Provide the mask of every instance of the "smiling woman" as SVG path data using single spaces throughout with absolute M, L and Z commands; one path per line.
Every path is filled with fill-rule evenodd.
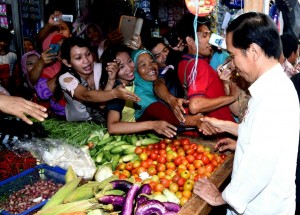
M 102 73 L 101 64 L 95 62 L 88 45 L 85 40 L 78 38 L 67 38 L 61 46 L 61 54 L 63 65 L 59 79 L 59 83 L 62 89 L 67 102 L 66 109 L 66 117 L 68 121 L 82 121 L 93 120 L 102 123 L 106 121 L 106 115 L 103 109 L 103 102 L 116 98 L 127 100 L 136 101 L 139 99 L 133 93 L 126 90 L 124 86 L 121 85 L 113 89 L 116 79 L 116 75 L 119 70 L 119 68 L 116 62 L 109 63 L 107 67 L 108 76 L 108 81 L 103 91 L 100 87 L 100 80 Z

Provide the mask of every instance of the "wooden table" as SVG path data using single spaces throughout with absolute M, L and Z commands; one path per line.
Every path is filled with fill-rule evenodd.
M 189 201 L 182 207 L 178 214 L 179 215 L 207 215 L 211 211 L 212 207 L 207 203 L 199 197 L 195 195 L 193 195 Z M 233 154 L 228 154 L 223 164 L 213 173 L 209 179 L 212 182 L 217 186 L 215 187 L 221 188 L 226 182 L 226 181 L 231 175 L 233 164 Z M 199 143 L 205 146 L 209 146 L 211 149 L 216 143 L 216 141 L 211 141 L 195 139 L 190 139 L 194 142 L 195 142 Z

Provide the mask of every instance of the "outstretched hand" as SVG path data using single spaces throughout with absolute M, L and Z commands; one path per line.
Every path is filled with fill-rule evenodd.
M 113 89 L 113 91 L 115 98 L 121 98 L 119 99 L 129 100 L 135 102 L 139 102 L 140 100 L 140 98 L 138 96 L 131 92 L 125 89 L 125 85 L 121 84 L 123 85 L 118 85 L 117 87 Z
M 28 115 L 40 121 L 45 121 L 43 120 L 49 116 L 46 112 L 48 110 L 44 107 L 20 97 L 1 95 L 0 96 L 0 110 L 5 113 L 13 115 L 21 119 L 27 123 L 29 124 L 33 124 L 33 122 L 27 117 Z

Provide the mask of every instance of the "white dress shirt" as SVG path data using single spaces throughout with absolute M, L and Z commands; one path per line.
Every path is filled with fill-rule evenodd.
M 239 126 L 237 144 L 231 181 L 222 194 L 223 199 L 228 203 L 230 207 L 226 214 L 280 215 L 294 215 L 295 211 L 295 174 L 298 148 L 299 128 L 299 103 L 296 91 L 292 83 L 283 71 L 282 65 L 278 64 L 262 75 L 253 83 L 249 89 L 251 96 L 245 116 L 242 122 Z

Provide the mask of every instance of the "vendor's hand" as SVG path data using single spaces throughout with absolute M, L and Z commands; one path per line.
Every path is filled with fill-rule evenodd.
M 216 151 L 223 152 L 227 150 L 234 151 L 235 151 L 237 142 L 236 140 L 229 138 L 222 138 L 224 139 L 220 139 L 217 143 L 214 148 Z
M 183 123 L 185 123 L 185 119 L 184 114 L 186 114 L 186 112 L 183 106 L 184 104 L 188 104 L 189 101 L 181 98 L 177 98 L 172 96 L 171 98 L 170 96 L 169 104 L 171 109 L 175 115 L 178 120 Z
M 171 124 L 165 121 L 151 121 L 153 122 L 152 129 L 157 133 L 165 136 L 169 138 L 174 138 L 172 137 L 176 136 L 176 132 L 177 128 Z
M 119 69 L 120 61 L 119 61 L 115 59 L 114 60 L 113 62 L 108 62 L 106 68 L 107 73 L 108 71 L 108 79 L 111 81 L 115 81 L 117 77 L 117 75 L 119 71 Z
M 212 206 L 217 206 L 222 205 L 226 203 L 223 199 L 221 194 L 217 187 L 211 182 L 208 179 L 204 178 L 200 178 L 199 180 L 195 182 L 194 186 L 193 193 L 197 195 L 205 201 Z
M 142 44 L 140 35 L 136 34 L 136 36 L 135 34 L 129 42 L 129 43 L 128 47 L 134 50 L 136 50 L 140 49 L 140 48 Z
M 0 111 L 4 112 L 5 113 L 13 115 L 21 119 L 27 123 L 29 124 L 33 124 L 33 122 L 26 116 L 28 115 L 40 121 L 44 121 L 44 119 L 48 117 L 47 113 L 44 113 L 48 110 L 46 108 L 37 104 L 20 97 L 1 95 L 0 96 Z
M 216 132 L 220 133 L 224 132 L 223 128 L 224 126 L 224 122 L 225 121 L 221 120 L 211 117 L 206 117 L 206 116 L 199 119 L 203 122 L 207 122 Z M 215 133 L 212 133 L 207 130 L 202 130 L 201 126 L 200 129 L 198 126 L 199 131 L 206 135 L 211 135 Z
M 115 30 L 109 33 L 108 34 L 106 37 L 108 42 L 111 44 L 115 44 L 122 43 L 124 39 L 122 34 L 120 30 L 118 29 Z
M 125 89 L 125 85 L 121 84 L 122 85 L 119 85 L 115 88 L 113 90 L 114 97 L 135 102 L 139 102 L 140 100 L 140 98 L 133 93 Z

